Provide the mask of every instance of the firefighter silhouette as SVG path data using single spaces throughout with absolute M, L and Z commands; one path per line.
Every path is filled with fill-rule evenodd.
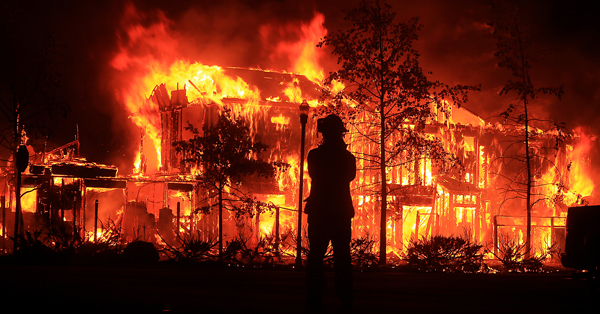
M 306 201 L 305 212 L 308 216 L 308 235 L 310 246 L 307 263 L 307 305 L 321 307 L 325 284 L 325 280 L 323 268 L 323 260 L 330 241 L 333 247 L 335 289 L 344 306 L 352 306 L 352 270 L 350 250 L 351 232 L 351 220 L 354 216 L 354 210 L 350 190 L 350 182 L 356 177 L 356 167 L 355 158 L 347 149 L 343 137 L 344 133 L 348 131 L 345 127 L 343 121 L 336 115 L 330 115 L 317 121 L 317 131 L 323 135 L 323 141 L 320 146 L 310 151 L 307 158 L 309 174 L 311 178 L 311 186 L 310 195 Z

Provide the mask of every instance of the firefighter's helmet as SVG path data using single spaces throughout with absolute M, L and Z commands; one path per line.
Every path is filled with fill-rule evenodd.
M 345 127 L 344 123 L 339 116 L 334 114 L 330 114 L 324 118 L 318 119 L 317 122 L 317 131 L 323 134 L 342 134 L 349 131 Z

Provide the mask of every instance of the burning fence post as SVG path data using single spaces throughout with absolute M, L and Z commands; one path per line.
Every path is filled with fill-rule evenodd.
M 78 217 L 76 207 L 76 203 L 74 200 L 73 207 L 73 235 L 79 235 L 79 229 L 78 231 L 79 226 L 78 221 Z M 61 224 L 63 220 L 64 222 L 64 202 L 61 211 Z M 63 190 L 64 188 L 64 179 L 63 181 Z
M 414 241 L 417 242 L 418 242 L 419 238 L 419 231 L 420 219 L 420 213 L 417 209 L 416 215 L 415 226 Z
M 497 216 L 496 214 L 493 218 L 493 232 L 494 250 L 494 255 L 496 255 L 497 257 L 498 251 L 498 244 L 499 246 L 498 239 L 498 227 Z
M 2 214 L 2 238 L 3 240 L 2 245 L 3 243 L 2 249 L 4 249 L 4 241 L 6 238 L 6 210 L 5 201 L 5 197 L 4 195 L 0 197 L 1 206 Z
M 299 186 L 298 215 L 298 221 L 296 257 L 295 264 L 299 270 L 302 266 L 302 259 L 301 255 L 302 243 L 302 221 L 303 205 L 302 207 L 303 199 L 303 177 L 304 167 L 305 133 L 306 125 L 308 120 L 309 106 L 305 99 L 299 107 L 300 112 L 301 134 L 300 164 Z
M 280 220 L 279 222 L 280 216 L 280 209 L 278 205 L 275 210 L 276 210 L 275 225 L 275 242 L 276 250 L 279 250 L 280 238 Z
M 95 243 L 97 239 L 98 221 L 98 216 L 99 202 L 96 198 L 95 203 L 94 220 L 94 241 Z
M 60 212 L 60 221 L 58 222 L 52 222 L 58 224 L 62 223 L 65 219 L 65 211 L 66 203 L 65 205 L 66 199 L 65 194 L 65 180 L 61 178 L 60 198 L 60 207 L 61 205 Z M 76 214 L 74 209 L 73 211 L 73 222 L 74 232 L 76 232 Z
M 180 226 L 181 210 L 180 212 L 181 207 L 180 206 L 180 202 L 177 202 L 177 206 L 176 213 L 177 216 L 176 221 L 176 233 L 179 237 L 180 230 Z

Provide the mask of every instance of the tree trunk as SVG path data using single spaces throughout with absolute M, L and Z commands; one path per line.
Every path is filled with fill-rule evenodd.
M 386 262 L 386 245 L 387 237 L 386 233 L 387 213 L 387 185 L 386 162 L 385 139 L 385 108 L 383 104 L 383 95 L 382 93 L 381 102 L 381 107 L 380 118 L 381 122 L 380 129 L 381 134 L 380 153 L 380 161 L 381 183 L 380 201 L 381 205 L 380 218 L 380 259 L 379 264 L 383 266 Z
M 529 138 L 529 130 L 528 107 L 528 100 L 527 102 L 528 93 L 526 89 L 523 93 L 524 116 L 525 132 L 525 145 L 526 153 L 525 151 L 527 175 L 526 206 L 526 222 L 527 226 L 526 235 L 526 248 L 525 257 L 530 258 L 531 246 L 531 191 L 532 185 L 531 162 Z M 528 78 L 529 76 L 527 72 L 523 45 L 522 44 L 522 38 L 520 32 L 518 34 L 522 73 L 522 77 L 521 77 L 523 86 L 527 86 Z
M 527 226 L 526 237 L 526 253 L 525 257 L 528 258 L 530 257 L 531 247 L 531 193 L 532 184 L 531 165 L 531 158 L 529 150 L 529 127 L 528 122 L 527 99 L 526 93 L 523 100 L 524 102 L 525 124 L 525 140 L 526 158 L 527 176 L 526 211 L 526 222 Z
M 386 92 L 386 88 L 383 84 L 385 80 L 387 69 L 384 57 L 383 43 L 385 27 L 383 27 L 378 34 L 379 38 L 379 55 L 377 57 L 381 67 L 379 75 L 379 82 L 381 82 L 381 89 L 379 97 L 380 109 L 380 136 L 381 140 L 380 145 L 380 161 L 381 183 L 380 204 L 381 202 L 380 219 L 380 265 L 385 265 L 386 261 L 387 241 L 387 185 L 386 162 L 386 152 L 385 147 L 386 139 L 385 135 L 386 125 L 385 98 Z M 378 24 L 381 26 L 381 9 L 380 2 L 377 1 Z
M 219 262 L 223 262 L 223 196 L 222 194 L 223 188 L 222 184 L 218 189 L 218 198 L 219 206 L 218 221 L 219 227 L 218 225 L 219 233 L 219 251 L 218 258 Z

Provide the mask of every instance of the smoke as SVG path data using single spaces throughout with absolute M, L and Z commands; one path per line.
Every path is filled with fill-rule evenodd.
M 310 24 L 316 12 L 324 14 L 324 27 L 330 32 L 348 27 L 343 21 L 344 10 L 354 8 L 360 0 L 310 1 L 291 0 L 249 1 L 240 0 L 212 1 L 115 1 L 65 1 L 51 6 L 42 1 L 14 4 L 27 14 L 29 23 L 39 22 L 36 26 L 55 35 L 59 46 L 67 47 L 56 62 L 63 64 L 62 80 L 72 111 L 68 122 L 64 123 L 51 140 L 57 146 L 72 140 L 78 124 L 81 141 L 81 154 L 91 160 L 120 166 L 121 174 L 130 172 L 140 134 L 115 90 L 131 84 L 127 77 L 135 70 L 131 63 L 123 63 L 121 68 L 116 67 L 115 58 L 126 47 L 136 57 L 169 58 L 200 62 L 208 65 L 231 66 L 284 70 L 289 66 L 282 58 L 273 58 L 273 46 L 265 44 L 261 29 L 271 28 L 270 38 L 292 39 L 294 34 L 279 31 L 291 24 Z M 432 72 L 431 78 L 450 84 L 481 85 L 481 92 L 470 93 L 470 100 L 465 106 L 485 118 L 503 111 L 510 99 L 497 96 L 500 86 L 510 78 L 508 71 L 497 67 L 493 55 L 495 44 L 488 22 L 497 17 L 497 10 L 486 1 L 469 0 L 455 1 L 430 0 L 420 1 L 389 0 L 400 22 L 417 15 L 424 26 L 416 43 L 424 70 Z M 559 1 L 532 1 L 525 4 L 519 3 L 522 22 L 531 29 L 535 41 L 552 52 L 531 70 L 536 86 L 564 86 L 565 94 L 561 100 L 542 97 L 533 103 L 534 114 L 567 123 L 568 130 L 579 126 L 590 127 L 590 134 L 599 134 L 600 116 L 595 113 L 600 99 L 600 62 L 595 56 L 600 40 L 599 22 L 592 15 L 595 11 L 587 4 L 569 4 Z M 336 68 L 336 58 L 324 56 L 319 60 L 327 73 Z M 138 39 L 127 33 L 127 28 L 139 24 L 139 30 L 150 31 Z M 31 27 L 26 27 L 20 36 L 35 38 Z M 146 44 L 161 37 L 163 45 L 154 46 Z M 162 29 L 151 27 L 162 24 Z

